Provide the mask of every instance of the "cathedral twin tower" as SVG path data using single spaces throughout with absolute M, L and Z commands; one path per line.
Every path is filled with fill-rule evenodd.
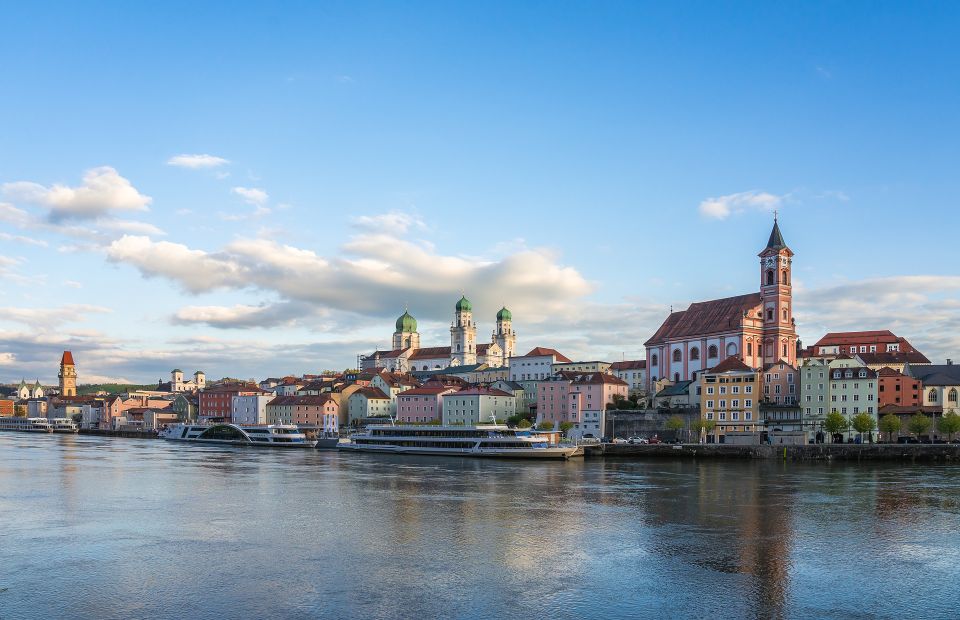
M 515 355 L 516 335 L 512 328 L 512 316 L 510 311 L 504 307 L 499 310 L 496 316 L 496 327 L 489 344 L 477 344 L 476 339 L 477 328 L 472 316 L 472 303 L 464 296 L 456 303 L 454 318 L 450 328 L 450 346 L 448 352 L 446 347 L 438 348 L 435 353 L 437 357 L 446 354 L 449 358 L 450 365 L 469 365 L 484 363 L 493 366 L 500 366 L 506 363 L 509 358 Z M 395 351 L 404 349 L 421 350 L 420 339 L 415 318 L 406 311 L 397 320 L 392 342 L 392 346 Z

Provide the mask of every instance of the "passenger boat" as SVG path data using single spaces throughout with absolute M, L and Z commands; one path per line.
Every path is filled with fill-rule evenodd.
M 54 431 L 49 421 L 45 418 L 29 418 L 9 416 L 0 416 L 0 431 L 13 431 L 26 432 L 49 433 Z
M 340 437 L 338 433 L 331 433 L 321 433 L 317 435 L 316 448 L 319 449 L 336 449 L 340 441 Z
M 338 449 L 346 451 L 404 454 L 507 458 L 564 459 L 584 456 L 582 447 L 560 445 L 553 440 L 554 436 L 529 429 L 515 429 L 502 425 L 489 424 L 473 426 L 389 425 L 370 426 L 365 431 L 353 434 L 348 442 L 338 443 Z
M 166 428 L 159 432 L 159 437 L 170 440 L 180 441 L 249 446 L 287 448 L 313 448 L 317 442 L 308 440 L 296 425 L 241 425 L 226 423 L 208 425 L 180 423 Z
M 48 420 L 53 433 L 78 433 L 79 429 L 77 424 L 70 419 L 66 418 L 57 418 Z

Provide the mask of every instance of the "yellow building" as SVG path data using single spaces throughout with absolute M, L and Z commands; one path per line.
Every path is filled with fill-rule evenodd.
M 756 432 L 761 430 L 762 421 L 759 414 L 759 402 L 761 398 L 760 372 L 749 367 L 738 358 L 730 357 L 701 375 L 702 389 L 700 401 L 702 419 L 714 422 L 716 426 L 708 439 L 718 443 L 727 432 Z

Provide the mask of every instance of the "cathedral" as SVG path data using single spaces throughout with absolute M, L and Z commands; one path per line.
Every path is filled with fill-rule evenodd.
M 453 366 L 465 366 L 485 364 L 491 367 L 503 367 L 509 358 L 515 355 L 516 335 L 512 328 L 512 314 L 504 307 L 496 314 L 496 327 L 489 343 L 477 344 L 477 326 L 473 320 L 472 305 L 464 295 L 455 305 L 454 316 L 450 329 L 450 346 L 422 348 L 415 318 L 406 311 L 396 321 L 396 330 L 392 337 L 392 349 L 387 351 L 377 351 L 361 358 L 360 370 L 372 370 L 382 368 L 395 372 L 404 372 L 437 370 Z
M 695 379 L 699 373 L 714 367 L 728 357 L 736 357 L 752 368 L 762 368 L 772 363 L 783 361 L 792 365 L 796 364 L 797 337 L 793 315 L 792 290 L 792 251 L 786 244 L 776 218 L 767 245 L 759 254 L 759 291 L 729 298 L 693 303 L 684 311 L 671 312 L 652 338 L 645 342 L 649 382 L 651 390 L 659 378 L 676 382 Z

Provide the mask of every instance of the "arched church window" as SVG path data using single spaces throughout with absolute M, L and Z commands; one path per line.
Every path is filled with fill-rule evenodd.
M 726 348 L 727 356 L 733 356 L 737 355 L 738 350 L 737 349 L 737 345 L 734 343 L 729 343 Z
M 787 351 L 787 344 L 783 344 L 782 347 L 782 357 L 786 358 L 788 354 Z
M 931 402 L 937 402 L 938 398 L 938 397 L 937 393 L 935 389 L 931 389 L 928 394 L 928 400 Z
M 651 366 L 657 366 L 658 364 L 658 358 L 657 354 L 653 354 L 651 357 Z
M 781 277 L 781 283 L 785 285 L 788 284 L 788 272 L 785 268 L 782 272 Z
M 952 388 L 948 395 L 948 402 L 956 403 L 958 400 L 958 392 L 956 388 Z
M 768 270 L 766 273 L 766 284 L 769 285 L 773 285 L 774 283 L 774 274 L 773 270 Z
M 753 354 L 753 346 L 752 342 L 748 342 L 746 346 L 746 350 L 747 356 L 752 356 Z
M 681 362 L 682 360 L 682 354 L 680 350 L 681 349 L 674 349 L 673 354 L 673 361 L 676 362 Z
M 785 309 L 783 309 L 782 312 L 782 317 L 784 321 L 786 321 L 788 317 L 788 311 Z
M 716 345 L 710 345 L 708 348 L 708 359 L 713 359 L 718 357 L 718 349 Z
M 700 354 L 699 349 L 698 347 L 694 347 L 690 349 L 690 351 L 689 356 L 691 361 L 696 361 L 700 359 Z

